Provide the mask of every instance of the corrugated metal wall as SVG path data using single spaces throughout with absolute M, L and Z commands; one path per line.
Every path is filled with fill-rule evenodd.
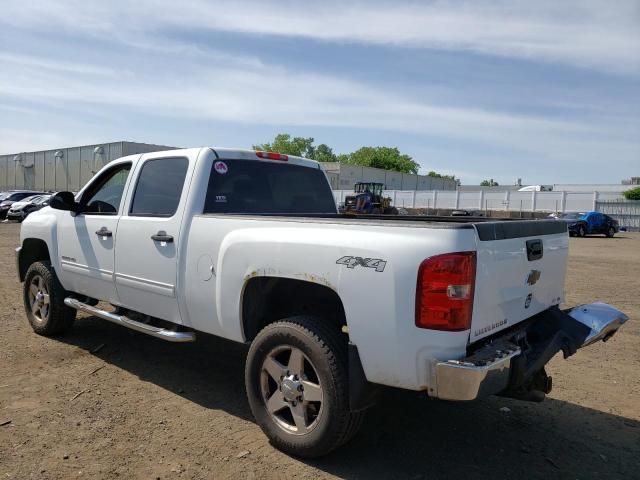
M 396 207 L 417 208 L 464 209 L 471 210 L 504 210 L 508 211 L 583 212 L 593 210 L 603 202 L 623 202 L 619 194 L 608 192 L 528 192 L 508 191 L 502 192 L 441 190 L 420 191 L 384 190 L 384 195 L 390 197 Z M 334 196 L 337 202 L 343 202 L 347 196 L 352 194 L 353 190 L 334 190 Z
M 27 189 L 51 191 L 77 191 L 101 168 L 108 162 L 126 155 L 172 149 L 176 147 L 130 142 L 114 142 L 110 143 L 52 149 L 51 150 L 4 155 L 0 155 L 0 190 L 17 189 Z
M 60 191 L 68 190 L 77 191 L 103 166 L 110 161 L 127 155 L 174 149 L 168 146 L 130 142 L 115 142 L 111 143 L 69 147 L 33 152 L 25 152 L 17 154 L 0 155 L 0 190 L 27 188 L 25 189 Z M 356 182 L 382 182 L 387 190 L 456 190 L 456 183 L 450 180 L 418 175 L 406 174 L 374 168 L 343 164 L 335 162 L 322 164 L 326 172 L 333 189 L 352 189 Z
M 352 189 L 355 183 L 360 182 L 372 182 L 383 183 L 388 190 L 456 190 L 457 186 L 456 182 L 452 180 L 412 174 L 407 174 L 375 168 L 329 162 L 321 164 L 325 171 L 337 175 L 337 185 L 332 184 L 332 189 Z

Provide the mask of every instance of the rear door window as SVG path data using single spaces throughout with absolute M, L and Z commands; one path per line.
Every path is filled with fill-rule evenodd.
M 285 214 L 289 213 L 308 214 L 317 214 L 336 213 L 334 197 L 323 171 L 319 169 L 285 163 L 244 160 L 220 160 L 215 163 L 211 171 L 205 205 L 203 213 L 259 214 Z
M 148 160 L 143 164 L 136 187 L 130 211 L 130 216 L 147 216 L 170 217 L 174 215 L 179 204 L 184 185 L 188 164 L 187 158 L 181 157 L 173 157 Z

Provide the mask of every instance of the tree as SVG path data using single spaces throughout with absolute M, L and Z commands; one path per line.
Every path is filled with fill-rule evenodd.
M 460 182 L 456 179 L 455 175 L 446 175 L 438 173 L 434 171 L 430 171 L 427 173 L 427 177 L 428 176 L 436 178 L 441 178 L 446 179 L 455 180 L 458 182 Z
M 289 155 L 299 156 L 323 162 L 333 162 L 338 159 L 330 147 L 325 144 L 314 146 L 314 138 L 310 137 L 292 137 L 288 134 L 281 134 L 277 135 L 272 143 L 268 143 L 251 146 L 255 150 L 276 152 Z
M 623 192 L 624 197 L 628 200 L 640 200 L 640 187 L 637 187 L 632 189 Z
M 313 150 L 308 158 L 321 162 L 337 162 L 337 156 L 333 152 L 331 148 L 325 144 L 321 144 L 313 148 Z
M 302 137 L 297 137 L 291 138 L 290 134 L 278 134 L 272 143 L 268 143 L 257 145 L 253 145 L 253 150 L 258 150 L 282 153 L 283 154 L 306 157 L 312 150 L 314 139 L 311 137 L 306 138 Z
M 363 147 L 358 150 L 349 154 L 338 156 L 338 160 L 344 163 L 383 169 L 407 173 L 417 174 L 420 165 L 412 159 L 409 155 L 403 154 L 395 147 Z
M 480 184 L 480 186 L 489 186 L 487 187 L 499 186 L 499 183 L 494 181 L 493 179 L 488 179 L 490 180 L 483 180 Z
M 409 155 L 403 154 L 396 147 L 363 147 L 353 153 L 336 155 L 327 144 L 314 145 L 314 137 L 292 137 L 288 134 L 281 133 L 277 135 L 272 143 L 253 145 L 254 150 L 270 151 L 290 155 L 300 156 L 322 162 L 338 162 L 401 172 L 417 174 L 420 165 L 412 159 Z M 455 179 L 456 177 L 437 175 L 441 178 Z

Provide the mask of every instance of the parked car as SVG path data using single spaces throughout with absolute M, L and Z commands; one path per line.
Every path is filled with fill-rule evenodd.
M 0 204 L 0 220 L 3 220 L 7 218 L 7 214 L 12 205 L 16 202 L 24 199 L 31 196 L 45 194 L 45 192 L 41 192 L 25 190 L 12 190 L 14 191 L 5 192 L 5 196 L 1 199 Z
M 529 186 L 525 186 L 521 188 L 518 189 L 519 192 L 536 191 L 538 192 L 553 191 L 553 185 L 531 185 Z
M 592 211 L 587 212 L 570 212 L 562 214 L 556 217 L 559 220 L 567 223 L 569 234 L 572 236 L 584 237 L 589 234 L 603 234 L 610 238 L 620 231 L 618 221 L 607 215 L 600 212 Z
M 432 398 L 466 401 L 493 394 L 540 402 L 553 386 L 543 367 L 561 350 L 567 358 L 582 348 L 610 337 L 628 320 L 624 313 L 601 302 L 562 310 L 569 243 L 566 224 L 553 220 L 501 220 L 467 217 L 376 216 L 338 213 L 329 182 L 320 165 L 312 160 L 269 152 L 203 148 L 130 155 L 105 165 L 77 195 L 63 191 L 52 197 L 49 207 L 32 214 L 23 222 L 16 257 L 26 316 L 34 332 L 44 336 L 59 335 L 71 328 L 78 310 L 114 323 L 170 342 L 192 342 L 202 332 L 249 344 L 244 377 L 249 406 L 257 422 L 275 446 L 299 457 L 318 457 L 346 443 L 359 429 L 380 385 L 422 392 Z
M 450 215 L 453 216 L 472 216 L 476 217 L 485 215 L 484 212 L 475 210 L 456 209 L 451 211 Z
M 48 205 L 52 194 L 45 194 L 43 195 L 35 195 L 16 202 L 12 204 L 7 214 L 7 220 L 23 221 L 29 214 L 42 208 Z

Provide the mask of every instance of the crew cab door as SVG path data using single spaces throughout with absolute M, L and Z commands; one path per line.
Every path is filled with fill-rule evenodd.
M 181 224 L 186 201 L 187 185 L 193 168 L 186 157 L 160 157 L 156 154 L 148 154 L 139 162 L 133 177 L 135 184 L 128 192 L 127 211 L 121 218 L 117 229 L 115 263 L 115 283 L 120 305 L 148 315 L 176 323 L 182 323 L 178 305 L 176 287 Z
M 61 270 L 60 279 L 67 290 L 86 295 L 90 297 L 117 303 L 117 295 L 113 278 L 115 234 L 120 216 L 123 193 L 131 167 L 131 162 L 124 162 L 115 165 L 94 178 L 84 190 L 79 201 L 80 207 L 76 214 L 66 211 L 61 213 L 57 230 L 58 235 L 57 239 Z

